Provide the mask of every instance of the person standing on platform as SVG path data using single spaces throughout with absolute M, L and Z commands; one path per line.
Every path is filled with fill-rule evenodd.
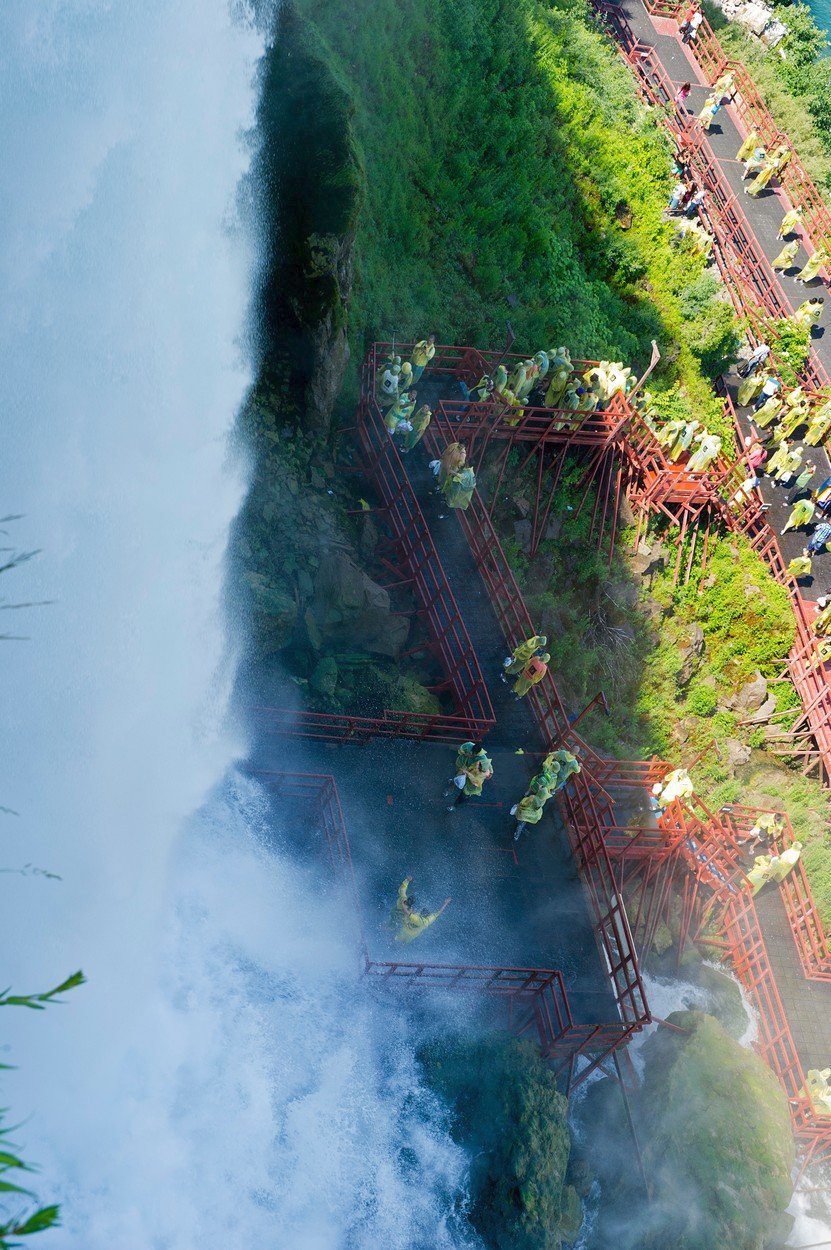
M 744 163 L 742 177 L 743 180 L 758 174 L 765 168 L 767 160 L 764 147 L 760 146 L 755 149 Z
M 778 255 L 771 263 L 772 268 L 783 272 L 792 267 L 800 247 L 800 241 L 796 239 L 785 244 Z
M 781 382 L 779 378 L 769 373 L 765 379 L 760 393 L 753 404 L 754 411 L 760 410 L 768 400 L 778 395 L 781 391 Z
M 758 345 L 752 352 L 750 356 L 744 364 L 739 367 L 737 371 L 740 377 L 745 378 L 750 376 L 758 370 L 767 360 L 770 355 L 771 348 L 764 342 Z
M 795 503 L 798 498 L 805 493 L 815 472 L 816 465 L 809 463 L 802 470 L 797 477 L 794 486 L 794 490 L 788 501 L 789 505 Z
M 824 306 L 824 299 L 816 297 L 802 303 L 790 319 L 798 326 L 809 329 L 813 328 L 818 324 L 822 317 Z
M 403 432 L 402 454 L 406 454 L 413 450 L 423 437 L 431 421 L 432 413 L 427 403 L 421 405 L 414 414 L 410 423 L 410 428 Z
M 516 842 L 528 826 L 537 824 L 541 818 L 547 797 L 541 794 L 527 794 L 516 804 L 510 810 L 510 814 L 515 816 L 517 822 L 513 837 Z
M 820 270 L 826 267 L 831 257 L 827 245 L 821 245 L 812 255 L 800 271 L 795 277 L 795 282 L 806 283 L 811 281 L 818 276 Z
M 824 440 L 831 427 L 831 400 L 828 400 L 811 414 L 808 428 L 804 440 L 809 445 L 816 446 Z
M 744 189 L 744 193 L 756 198 L 768 185 L 771 179 L 777 171 L 777 166 L 775 160 L 768 158 L 756 172 L 755 168 L 752 172 L 756 175 L 750 185 Z
M 810 537 L 807 544 L 807 551 L 811 554 L 821 554 L 825 549 L 831 538 L 831 523 L 824 521 L 817 525 Z
M 783 239 L 789 234 L 793 233 L 801 223 L 803 212 L 803 207 L 799 206 L 790 210 L 785 214 L 781 223 L 776 238 Z
M 703 13 L 696 7 L 686 24 L 686 28 L 682 33 L 682 43 L 689 45 L 697 38 L 699 29 L 704 20 Z
M 548 671 L 548 665 L 551 655 L 544 651 L 541 655 L 532 656 L 516 679 L 513 688 L 514 697 L 519 700 L 525 696 L 533 686 L 539 683 L 544 678 Z
M 466 446 L 458 441 L 447 445 L 442 453 L 439 464 L 437 491 L 443 491 L 446 483 L 452 474 L 463 468 L 466 462 Z
M 766 379 L 764 375 L 757 374 L 742 379 L 737 391 L 737 403 L 738 407 L 745 407 L 752 403 L 763 391 Z
M 668 207 L 668 211 L 672 214 L 678 212 L 683 199 L 687 192 L 687 186 L 683 181 L 679 181 L 674 187 L 669 200 Z
M 443 491 L 446 505 L 452 509 L 466 510 L 471 501 L 476 484 L 475 472 L 471 466 L 466 466 L 449 476 Z M 439 519 L 444 519 L 445 513 Z
M 747 464 L 754 474 L 763 466 L 767 458 L 767 451 L 759 440 L 746 436 L 744 441 Z
M 755 131 L 751 131 L 738 150 L 736 158 L 738 162 L 744 162 L 759 147 L 760 141 L 760 137 Z
M 413 378 L 413 383 L 417 383 L 427 367 L 435 357 L 435 336 L 431 334 L 424 340 L 417 342 L 414 346 L 412 354 Z
M 695 192 L 686 208 L 684 210 L 684 217 L 691 218 L 697 214 L 702 206 L 707 195 L 706 187 Z
M 712 122 L 715 116 L 721 107 L 719 99 L 714 95 L 709 95 L 706 100 L 698 116 L 698 120 L 705 132 L 709 130 Z
M 446 808 L 450 812 L 461 803 L 472 797 L 481 797 L 484 783 L 493 776 L 493 765 L 482 744 L 470 741 L 462 744 L 457 751 L 454 776 L 451 780 L 449 789 L 444 792 L 444 797 L 448 797 L 455 792 L 453 803 Z
M 513 650 L 512 654 L 503 661 L 503 672 L 499 675 L 504 683 L 508 676 L 514 676 L 520 672 L 533 655 L 541 655 L 547 645 L 547 635 L 532 636 L 532 637 L 517 645 Z
M 412 880 L 412 876 L 407 876 L 399 888 L 396 905 L 391 915 L 391 921 L 396 928 L 395 941 L 408 943 L 416 939 L 431 925 L 436 921 L 452 901 L 450 897 L 446 898 L 440 908 L 433 913 L 423 914 L 416 910 L 414 899 L 407 893 Z
M 790 530 L 798 529 L 808 524 L 812 519 L 815 508 L 814 503 L 809 499 L 803 499 L 796 502 L 793 506 L 787 522 L 781 533 L 783 535 Z
M 786 485 L 789 479 L 797 473 L 801 468 L 804 449 L 800 446 L 789 445 L 785 439 L 779 446 L 768 463 L 767 470 L 768 474 L 776 480 Z
M 678 89 L 674 95 L 674 102 L 679 109 L 684 106 L 691 92 L 691 83 L 685 81 Z
M 803 551 L 802 555 L 794 558 L 788 564 L 787 571 L 790 576 L 797 580 L 811 576 L 812 560 L 807 546 Z

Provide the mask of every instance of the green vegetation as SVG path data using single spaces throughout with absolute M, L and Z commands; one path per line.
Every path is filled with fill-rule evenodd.
M 786 1097 L 775 1076 L 758 1056 L 737 1044 L 714 1018 L 698 1012 L 678 1012 L 669 1017 L 670 1022 L 690 1031 L 689 1037 L 660 1028 L 645 1046 L 645 1077 L 636 1101 L 643 1126 L 644 1165 L 654 1185 L 653 1223 L 643 1243 L 644 1249 L 711 1250 L 712 1246 L 729 1245 L 736 1250 L 762 1250 L 788 1231 L 789 1219 L 783 1214 L 792 1194 L 790 1174 L 795 1159 Z
M 731 311 L 699 259 L 662 218 L 670 183 L 667 142 L 635 95 L 631 77 L 609 42 L 597 32 L 585 0 L 519 0 L 509 8 L 496 0 L 373 0 L 360 0 L 345 13 L 320 0 L 295 0 L 330 50 L 332 70 L 352 100 L 352 131 L 365 179 L 365 202 L 357 226 L 354 288 L 348 326 L 355 361 L 372 338 L 420 336 L 431 328 L 441 340 L 500 345 L 509 316 L 522 341 L 539 346 L 567 343 L 574 354 L 647 364 L 653 336 L 663 349 L 659 385 L 681 382 L 704 419 L 719 414 L 704 374 L 714 377 L 734 346 Z
M 626 1128 L 620 1097 L 610 1081 L 591 1091 L 583 1117 L 594 1144 L 601 1184 L 615 1198 L 611 1210 L 600 1217 L 614 1220 L 615 1244 L 622 1250 L 707 1250 L 729 1246 L 733 1250 L 767 1250 L 784 1244 L 793 1220 L 784 1213 L 792 1192 L 790 1173 L 795 1158 L 786 1097 L 775 1076 L 754 1052 L 740 1046 L 712 1016 L 693 1011 L 672 1013 L 668 1021 L 685 1032 L 660 1027 L 644 1046 L 644 1080 L 634 1099 L 645 1172 L 652 1202 L 644 1204 L 642 1183 L 631 1155 L 620 1152 Z
M 478 1040 L 448 1039 L 424 1049 L 420 1057 L 430 1086 L 453 1108 L 450 1130 L 454 1138 L 471 1156 L 469 1219 L 489 1247 L 499 1250 L 553 1250 L 576 1237 L 582 1219 L 579 1199 L 574 1189 L 565 1184 L 570 1149 L 566 1099 L 557 1091 L 555 1075 L 532 1044 L 496 1036 Z
M 788 135 L 813 180 L 825 194 L 831 193 L 831 59 L 827 57 L 828 44 L 825 34 L 817 25 L 807 4 L 799 3 L 775 6 L 775 14 L 789 27 L 789 34 L 779 47 L 769 50 L 737 24 L 729 23 L 714 5 L 705 3 L 704 8 L 728 57 L 740 61 L 752 76 L 779 127 Z
M 36 1169 L 22 1160 L 16 1152 L 17 1148 L 9 1137 L 12 1130 L 2 1126 L 6 1110 L 0 1108 L 0 1205 L 0 1250 L 10 1250 L 20 1243 L 15 1239 L 42 1232 L 59 1225 L 60 1208 L 54 1204 L 29 1210 L 11 1212 L 8 1208 L 13 1204 L 19 1206 L 22 1200 L 35 1201 L 34 1193 L 16 1182 L 34 1173 Z M 60 999 L 63 994 L 84 984 L 85 980 L 82 972 L 78 971 L 49 991 L 25 995 L 11 994 L 8 989 L 0 993 L 0 1006 L 16 1006 L 36 1010 L 45 1010 L 46 1006 Z M 9 1067 L 0 1063 L 0 1068 Z

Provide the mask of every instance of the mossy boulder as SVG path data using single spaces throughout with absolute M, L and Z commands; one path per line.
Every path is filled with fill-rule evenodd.
M 557 1090 L 554 1074 L 532 1044 L 499 1035 L 475 1041 L 455 1039 L 425 1047 L 420 1056 L 430 1085 L 453 1108 L 452 1135 L 470 1154 L 470 1220 L 487 1245 L 498 1250 L 555 1250 L 578 1234 L 581 1216 L 579 1199 L 573 1187 L 565 1185 L 570 1149 L 566 1099 Z
M 782 1217 L 792 1194 L 790 1175 L 794 1160 L 794 1148 L 786 1096 L 774 1075 L 755 1053 L 738 1045 L 712 1016 L 692 1011 L 672 1013 L 669 1022 L 689 1031 L 683 1034 L 660 1028 L 644 1046 L 645 1078 L 637 1099 L 638 1124 L 646 1171 L 653 1187 L 653 1202 L 648 1221 L 649 1227 L 637 1244 L 644 1250 L 707 1250 L 729 1246 L 731 1250 L 765 1250 L 782 1242 Z

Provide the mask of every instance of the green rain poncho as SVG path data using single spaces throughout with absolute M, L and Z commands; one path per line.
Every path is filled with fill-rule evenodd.
M 685 424 L 682 420 L 676 419 L 670 419 L 658 428 L 656 435 L 656 439 L 660 446 L 666 449 L 671 448 L 681 434 Z
M 786 243 L 777 256 L 771 263 L 773 269 L 784 271 L 792 266 L 800 247 L 799 239 Z
M 524 697 L 534 685 L 541 681 L 547 672 L 547 666 L 551 656 L 547 653 L 543 653 L 541 657 L 532 656 L 516 679 L 513 688 L 513 693 L 518 697 Z
M 423 404 L 414 414 L 411 421 L 412 428 L 404 433 L 403 442 L 405 450 L 410 451 L 418 444 L 430 424 L 432 413 L 427 404 Z
M 783 534 L 789 530 L 799 528 L 809 523 L 814 515 L 815 507 L 813 502 L 807 498 L 796 502 L 793 506 L 787 522 L 782 532 Z
M 505 673 L 511 675 L 519 673 L 535 652 L 545 647 L 548 637 L 540 634 L 524 641 L 513 650 L 510 662 L 504 666 Z
M 455 472 L 463 468 L 466 458 L 466 450 L 463 444 L 456 442 L 446 445 L 440 457 L 440 466 L 438 478 L 440 488 L 444 491 L 450 478 Z
M 548 353 L 540 349 L 533 357 L 534 362 L 537 366 L 538 371 L 537 376 L 537 383 L 541 383 L 547 376 L 550 364 Z
M 546 801 L 539 795 L 526 794 L 516 806 L 513 812 L 517 821 L 532 825 L 538 823 L 541 818 Z
M 530 362 L 525 361 L 518 363 L 509 379 L 509 388 L 513 393 L 519 397 L 521 389 L 525 384 L 527 371 Z
M 528 794 L 538 796 L 545 802 L 554 794 L 558 786 L 559 766 L 549 768 L 543 767 L 531 779 L 528 786 Z
M 404 880 L 399 888 L 396 905 L 391 915 L 391 920 L 397 928 L 395 940 L 406 944 L 414 940 L 424 932 L 440 915 L 438 911 L 424 915 L 412 909 L 408 910 L 405 905 L 407 901 L 408 882 Z
M 796 579 L 807 577 L 811 575 L 812 560 L 810 555 L 805 554 L 796 557 L 789 562 L 787 569 L 788 574 Z
M 682 427 L 678 435 L 669 448 L 668 453 L 669 459 L 675 463 L 681 455 L 689 449 L 700 425 L 700 423 L 697 419 L 693 419 L 682 423 Z
M 466 779 L 464 787 L 464 795 L 471 797 L 481 796 L 484 783 L 493 774 L 493 764 L 483 748 L 474 751 L 475 744 L 471 741 L 463 743 L 457 752 L 455 764 L 456 776 L 464 774 Z
M 469 466 L 466 467 L 455 473 L 448 479 L 443 489 L 447 506 L 451 508 L 465 510 L 470 504 L 476 484 L 475 471 Z
M 825 246 L 822 246 L 816 250 L 796 276 L 796 281 L 805 282 L 811 281 L 819 274 L 820 270 L 828 265 L 829 259 L 831 259 L 829 252 Z

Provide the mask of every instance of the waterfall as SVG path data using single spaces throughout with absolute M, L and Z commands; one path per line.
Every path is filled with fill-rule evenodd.
M 191 1250 L 195 1247 L 459 1246 L 470 1238 L 455 1226 L 466 1163 L 420 1083 L 406 1019 L 364 998 L 338 911 L 318 900 L 310 867 L 293 862 L 255 784 L 233 767 L 248 746 L 227 710 L 235 666 L 223 599 L 226 537 L 245 490 L 248 467 L 228 439 L 251 376 L 245 321 L 256 277 L 256 240 L 240 208 L 240 184 L 252 157 L 256 70 L 264 39 L 241 5 L 223 0 L 147 0 L 142 5 L 99 0 L 7 0 L 0 13 L 4 157 L 0 164 L 0 383 L 3 401 L 2 514 L 20 514 L 2 542 L 42 553 L 2 579 L 5 600 L 50 602 L 4 615 L 4 630 L 29 637 L 0 644 L 7 726 L 0 803 L 20 815 L 3 815 L 4 980 L 20 991 L 46 989 L 80 966 L 89 984 L 46 1012 L 4 1011 L 4 1093 L 27 1156 L 42 1166 L 35 1185 L 43 1201 L 63 1203 L 63 1227 L 38 1239 L 44 1250 Z

